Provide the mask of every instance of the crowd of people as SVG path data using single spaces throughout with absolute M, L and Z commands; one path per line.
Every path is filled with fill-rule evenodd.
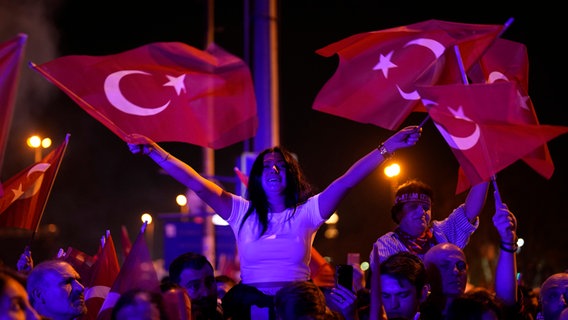
M 417 180 L 408 180 L 397 189 L 391 216 L 398 227 L 378 238 L 370 248 L 370 269 L 364 277 L 358 264 L 354 269 L 353 283 L 349 286 L 328 281 L 330 267 L 313 249 L 314 237 L 319 228 L 336 210 L 338 205 L 351 189 L 400 149 L 411 147 L 420 140 L 421 127 L 409 126 L 397 132 L 352 165 L 347 171 L 318 194 L 307 181 L 296 158 L 284 148 L 279 146 L 267 149 L 259 154 L 251 167 L 245 196 L 235 195 L 200 174 L 189 165 L 172 156 L 157 144 L 144 136 L 132 136 L 128 146 L 132 153 L 147 155 L 169 174 L 187 187 L 229 223 L 234 233 L 239 254 L 240 280 L 215 273 L 215 268 L 205 256 L 196 252 L 184 252 L 171 262 L 158 292 L 134 288 L 120 295 L 112 309 L 111 319 L 217 320 L 224 319 L 280 320 L 317 319 L 377 320 L 392 319 L 445 319 L 488 319 L 551 320 L 568 319 L 568 273 L 560 272 L 552 275 L 538 288 L 523 288 L 516 278 L 517 218 L 502 201 L 497 189 L 493 194 L 495 205 L 493 224 L 499 239 L 500 254 L 496 262 L 494 287 L 468 288 L 468 262 L 464 250 L 479 225 L 479 215 L 485 205 L 490 183 L 484 182 L 472 187 L 465 201 L 443 220 L 432 220 L 433 191 L 427 184 Z M 79 274 L 72 264 L 59 259 L 45 260 L 34 266 L 30 251 L 25 251 L 15 269 L 5 266 L 0 273 L 0 319 L 48 319 L 57 320 L 86 319 L 85 289 Z M 523 296 L 535 289 L 539 298 L 535 303 Z

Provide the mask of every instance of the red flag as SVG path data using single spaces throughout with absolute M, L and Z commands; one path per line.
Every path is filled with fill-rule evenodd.
M 128 135 L 135 133 L 144 135 L 157 142 L 166 141 L 186 142 L 204 147 L 219 149 L 255 136 L 258 123 L 254 90 L 251 76 L 247 65 L 237 57 L 230 54 L 212 43 L 205 52 L 179 42 L 154 43 L 117 54 L 105 56 L 65 56 L 40 65 L 30 65 L 37 71 L 71 97 L 78 105 L 125 141 L 129 141 Z
M 528 124 L 518 120 L 512 115 L 517 114 L 521 107 L 514 84 L 508 82 L 489 84 L 452 85 L 421 87 L 417 89 L 436 126 L 452 150 L 469 181 L 474 185 L 483 181 L 487 181 L 495 174 L 554 138 L 568 131 L 568 127 L 560 126 Z
M 126 226 L 122 225 L 121 228 L 121 239 L 123 255 L 125 257 L 128 255 L 132 247 L 132 246 Z
M 468 74 L 470 78 L 474 82 L 487 83 L 492 83 L 500 81 L 508 81 L 514 83 L 518 92 L 518 96 L 522 107 L 515 110 L 519 112 L 510 114 L 516 121 L 520 121 L 525 123 L 538 125 L 539 123 L 533 104 L 528 94 L 529 74 L 529 60 L 526 46 L 524 44 L 504 39 L 498 39 L 481 58 L 478 64 L 474 65 Z M 536 149 L 522 159 L 529 166 L 545 178 L 550 179 L 554 171 L 554 165 L 548 148 L 546 144 Z
M 25 47 L 27 40 L 27 34 L 20 33 L 12 39 L 0 44 L 0 170 L 2 168 L 6 145 L 14 109 L 22 62 L 24 55 Z M 3 196 L 3 189 L 0 185 L 0 196 Z
M 67 134 L 63 143 L 56 149 L 50 152 L 41 162 L 35 163 L 8 180 L 3 186 L 5 191 L 4 196 L 0 198 L 0 227 L 11 227 L 28 229 L 35 232 L 37 229 L 62 160 L 69 140 L 69 134 Z
M 111 235 L 109 233 L 95 264 L 93 265 L 91 277 L 89 282 L 85 283 L 85 302 L 87 306 L 88 314 L 81 319 L 97 319 L 97 316 L 120 270 L 120 267 L 114 243 Z
M 371 32 L 357 34 L 315 51 L 326 58 L 336 53 L 339 57 L 339 66 L 332 78 L 327 82 L 318 94 L 313 105 L 313 109 L 360 122 L 373 124 L 391 130 L 397 129 L 412 111 L 426 111 L 416 90 L 418 85 L 429 85 L 461 82 L 460 68 L 454 50 L 447 50 L 458 45 L 465 70 L 468 70 L 490 45 L 503 29 L 502 25 L 466 24 L 436 20 L 429 20 L 406 26 Z
M 70 263 L 79 274 L 83 284 L 89 282 L 91 278 L 92 270 L 93 266 L 96 262 L 96 258 L 82 251 L 72 247 L 68 247 L 67 252 L 66 250 L 63 254 L 62 249 L 60 249 L 61 255 L 56 258 Z
M 144 232 L 147 224 L 144 224 L 133 245 L 130 252 L 124 261 L 119 273 L 116 278 L 102 306 L 97 318 L 98 320 L 109 319 L 113 308 L 120 295 L 131 289 L 139 288 L 156 292 L 160 292 L 160 282 L 151 257 L 146 241 Z

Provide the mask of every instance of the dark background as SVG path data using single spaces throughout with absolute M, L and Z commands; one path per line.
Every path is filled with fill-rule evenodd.
M 90 116 L 44 78 L 27 67 L 27 62 L 44 63 L 59 56 L 75 54 L 94 55 L 114 54 L 153 42 L 181 41 L 201 49 L 205 48 L 207 3 L 203 0 L 146 2 L 140 1 L 80 0 L 18 1 L 0 0 L 0 41 L 6 41 L 21 31 L 29 35 L 14 117 L 0 178 L 3 182 L 33 162 L 33 152 L 25 144 L 26 138 L 33 133 L 51 137 L 58 146 L 67 132 L 71 134 L 69 145 L 44 213 L 38 239 L 31 244 L 36 260 L 41 260 L 70 245 L 93 255 L 105 230 L 110 230 L 119 247 L 120 225 L 126 225 L 133 239 L 141 224 L 139 217 L 142 212 L 161 213 L 179 212 L 174 196 L 185 191 L 183 186 L 160 171 L 150 159 L 132 155 L 124 142 Z M 314 97 L 337 68 L 337 57 L 324 58 L 314 53 L 316 49 L 354 34 L 400 26 L 431 19 L 470 23 L 502 24 L 512 16 L 515 20 L 502 37 L 527 44 L 530 62 L 530 94 L 541 124 L 568 125 L 566 106 L 565 53 L 562 49 L 566 28 L 556 4 L 540 1 L 524 7 L 515 1 L 498 1 L 434 2 L 332 0 L 296 1 L 281 1 L 278 18 L 279 58 L 280 143 L 296 153 L 311 182 L 321 190 L 359 158 L 393 133 L 388 130 L 311 110 Z M 557 170 L 548 181 L 520 161 L 497 174 L 497 181 L 502 197 L 519 219 L 518 235 L 527 241 L 518 256 L 519 270 L 530 285 L 539 285 L 545 276 L 568 267 L 567 209 L 568 183 L 568 137 L 564 134 L 548 144 Z M 382 234 L 395 228 L 389 214 L 391 182 L 384 178 L 381 168 L 366 179 L 347 196 L 339 208 L 338 238 L 326 239 L 323 235 L 326 225 L 318 233 L 314 245 L 322 255 L 330 257 L 334 263 L 344 263 L 348 252 L 358 252 L 366 261 L 373 242 Z M 417 178 L 429 183 L 435 190 L 433 217 L 441 220 L 464 199 L 465 194 L 455 195 L 458 165 L 449 148 L 429 120 L 418 146 L 397 152 L 397 159 L 404 168 L 400 179 Z M 228 51 L 245 59 L 243 0 L 217 0 L 215 4 L 215 42 Z M 485 244 L 498 242 L 492 224 L 493 198 L 490 194 L 479 228 L 466 249 L 474 282 L 480 281 Z M 233 167 L 241 153 L 249 148 L 250 141 L 215 151 L 215 171 L 227 188 L 234 189 Z M 3 230 L 0 259 L 13 266 L 30 237 L 29 233 Z M 188 144 L 164 143 L 166 149 L 199 170 L 203 168 L 203 149 Z M 424 119 L 425 114 L 412 114 L 403 125 L 417 124 Z M 158 238 L 153 252 L 158 259 L 161 250 Z M 56 230 L 49 231 L 48 224 L 56 225 Z

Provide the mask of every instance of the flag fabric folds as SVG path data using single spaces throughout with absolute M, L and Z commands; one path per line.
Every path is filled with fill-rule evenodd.
M 547 125 L 530 124 L 517 120 L 515 115 L 521 106 L 515 85 L 509 82 L 488 84 L 452 85 L 418 87 L 418 91 L 425 106 L 435 125 L 450 147 L 456 157 L 468 180 L 474 185 L 483 181 L 487 181 L 498 172 L 520 159 L 554 138 L 568 132 L 568 127 Z M 464 190 L 457 190 L 458 193 Z
M 97 259 L 94 257 L 78 249 L 72 247 L 68 247 L 66 251 L 60 250 L 56 259 L 62 260 L 67 262 L 72 265 L 79 274 L 83 284 L 90 281 L 93 266 Z
M 146 224 L 144 224 L 135 241 L 128 255 L 125 259 L 115 280 L 99 312 L 97 320 L 109 320 L 113 308 L 120 295 L 131 289 L 139 288 L 160 293 L 160 281 L 156 272 L 145 237 L 145 232 Z
M 504 28 L 502 25 L 456 23 L 438 20 L 428 20 L 415 24 L 377 31 L 357 34 L 331 44 L 316 51 L 320 55 L 327 57 L 337 54 L 339 58 L 339 65 L 334 75 L 328 80 L 315 98 L 313 109 L 363 123 L 368 123 L 391 130 L 397 129 L 412 111 L 426 111 L 416 90 L 417 86 L 426 85 L 461 83 L 462 75 L 455 51 L 450 48 L 458 47 L 463 65 L 466 71 L 479 59 Z
M 515 121 L 520 121 L 525 123 L 538 125 L 539 121 L 531 99 L 528 94 L 529 74 L 529 60 L 526 46 L 524 44 L 504 39 L 498 39 L 471 69 L 468 75 L 472 82 L 483 83 L 492 83 L 504 81 L 508 81 L 515 84 L 519 99 L 522 107 L 516 109 L 517 112 L 511 114 Z M 544 144 L 521 159 L 544 178 L 550 179 L 554 171 L 554 165 L 548 147 Z
M 179 42 L 157 42 L 113 55 L 101 56 L 74 55 L 61 57 L 40 65 L 30 64 L 33 68 L 63 91 L 88 113 L 125 141 L 129 142 L 128 135 L 135 133 L 144 135 L 157 142 L 169 141 L 184 142 L 204 147 L 219 149 L 255 136 L 258 125 L 255 95 L 249 68 L 242 60 L 213 43 L 204 51 Z
M 0 227 L 10 227 L 27 229 L 36 232 L 38 227 L 53 185 L 68 144 L 70 134 L 67 134 L 65 139 L 60 146 L 52 151 L 45 157 L 41 161 L 30 166 L 11 178 L 3 184 L 4 194 L 0 199 Z
M 110 233 L 105 236 L 105 241 L 92 268 L 91 276 L 88 282 L 84 283 L 85 287 L 85 301 L 88 313 L 81 319 L 96 319 L 105 299 L 110 291 L 113 284 L 120 271 L 120 267 L 114 242 Z
M 7 139 L 10 129 L 20 76 L 21 67 L 27 41 L 27 34 L 20 33 L 15 37 L 7 41 L 0 44 L 0 170 L 2 169 Z M 3 189 L 0 185 L 0 196 L 3 196 Z

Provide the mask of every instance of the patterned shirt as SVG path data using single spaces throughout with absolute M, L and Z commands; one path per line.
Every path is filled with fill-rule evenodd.
M 438 244 L 447 242 L 452 243 L 463 249 L 467 244 L 472 234 L 479 227 L 479 216 L 473 224 L 470 222 L 465 214 L 465 204 L 461 204 L 445 219 L 441 221 L 432 220 L 431 231 Z M 370 261 L 372 265 L 374 262 L 372 258 L 374 253 L 378 253 L 380 262 L 384 261 L 388 256 L 401 251 L 410 251 L 399 239 L 397 235 L 393 232 L 389 232 L 378 238 L 378 239 L 373 245 Z M 419 254 L 419 258 L 424 258 L 424 254 Z

